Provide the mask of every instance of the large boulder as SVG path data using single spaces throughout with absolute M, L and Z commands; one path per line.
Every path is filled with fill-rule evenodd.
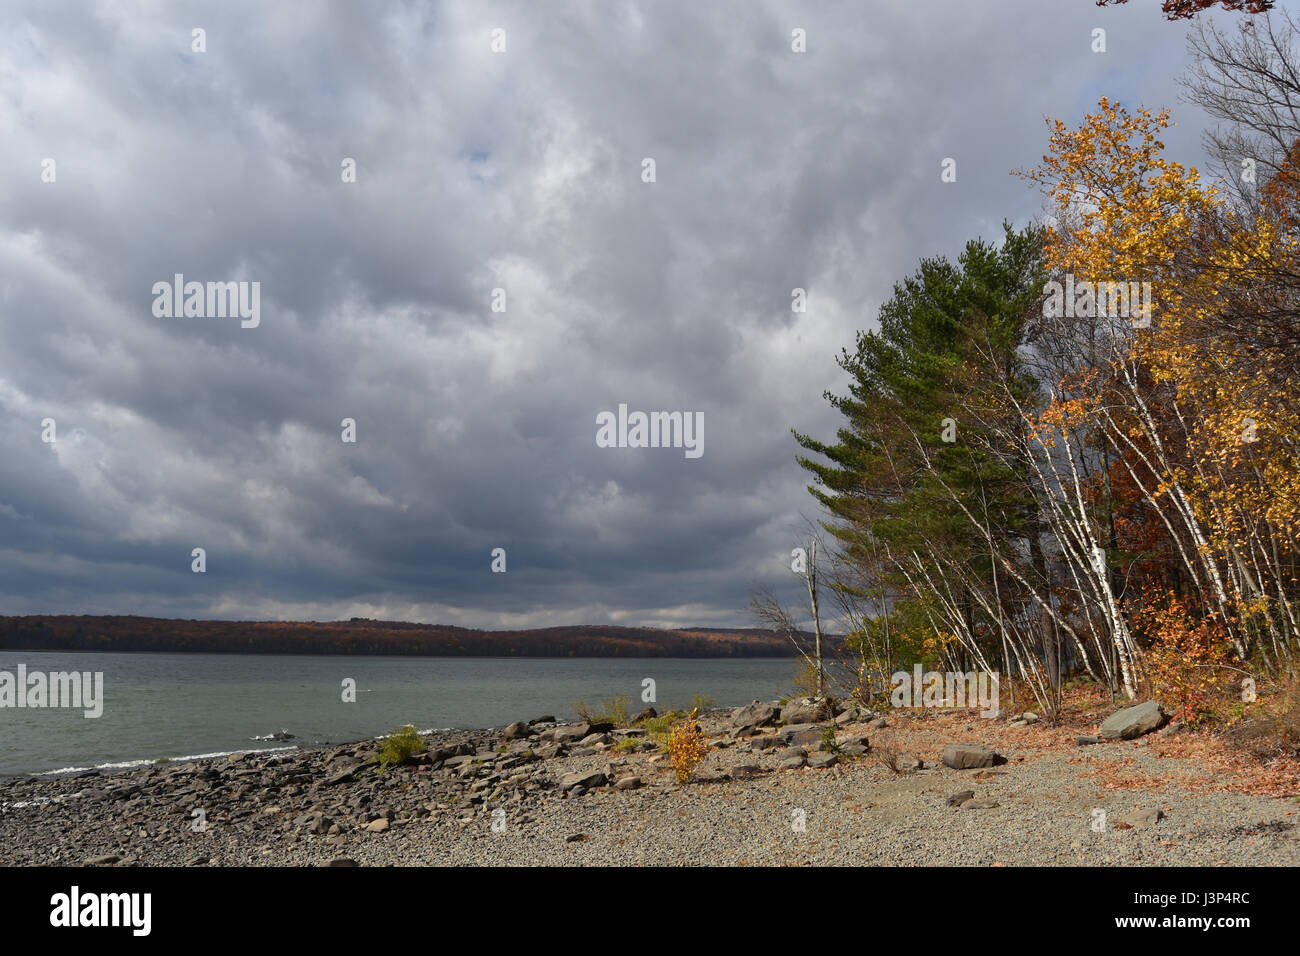
M 1164 722 L 1165 716 L 1158 701 L 1152 700 L 1119 711 L 1111 715 L 1101 724 L 1099 733 L 1102 738 L 1112 740 L 1127 740 L 1137 738 L 1158 728 Z
M 563 790 L 568 790 L 579 787 L 587 790 L 606 785 L 607 777 L 603 772 L 595 771 L 579 771 L 562 776 L 559 787 Z
M 505 728 L 501 736 L 505 740 L 524 739 L 534 733 L 530 725 L 521 721 L 516 721 Z
M 781 714 L 781 709 L 774 704 L 766 703 L 755 700 L 750 704 L 737 709 L 732 715 L 732 724 L 734 728 L 756 727 L 774 724 L 777 719 Z
M 798 724 L 784 728 L 778 736 L 790 746 L 802 746 L 820 749 L 825 729 L 819 725 Z
M 991 767 L 1002 761 L 1001 756 L 995 751 L 977 744 L 950 744 L 943 750 L 942 761 L 945 766 L 959 770 Z
M 800 724 L 815 723 L 821 720 L 833 717 L 832 708 L 828 701 L 811 698 L 797 698 L 791 700 L 782 708 L 781 716 L 786 724 Z

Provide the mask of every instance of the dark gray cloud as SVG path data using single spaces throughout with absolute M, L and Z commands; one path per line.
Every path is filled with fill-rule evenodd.
M 586 622 L 740 624 L 751 585 L 792 586 L 786 558 L 804 514 L 814 514 L 788 428 L 830 435 L 838 423 L 820 393 L 844 385 L 833 359 L 922 255 L 954 254 L 967 239 L 1037 215 L 1041 198 L 1008 170 L 1033 165 L 1046 149 L 1045 115 L 1076 121 L 1103 93 L 1152 106 L 1174 105 L 1186 27 L 1161 21 L 1155 1 L 1099 11 L 1088 0 L 896 3 L 262 4 L 10 3 L 0 15 L 0 594 L 7 613 L 68 612 L 325 619 L 358 615 L 491 626 Z M 596 448 L 595 415 L 622 402 L 633 409 L 702 411 L 705 455 L 691 461 L 680 450 Z M 154 318 L 151 287 L 178 272 L 195 281 L 260 281 L 261 326 L 241 330 L 238 320 Z M 1196 161 L 1200 116 L 1184 106 L 1168 147 Z M 208 574 L 189 572 L 191 548 L 207 549 Z M 508 573 L 489 573 L 492 548 L 507 548 Z M 808 289 L 808 313 L 790 312 L 793 287 Z M 808 53 L 790 52 L 792 28 L 807 30 Z M 939 182 L 944 157 L 957 159 L 958 182 Z M 1106 28 L 1108 52 L 1091 53 L 1091 29 Z M 341 419 L 357 420 L 358 443 L 340 441 Z M 340 182 L 343 157 L 357 160 L 358 182 Z M 206 29 L 207 52 L 190 52 L 193 27 Z M 59 442 L 41 443 L 44 418 L 56 419 Z M 40 182 L 43 158 L 57 160 L 57 182 Z M 641 182 L 642 158 L 655 158 L 657 183 Z M 492 289 L 506 289 L 507 312 L 490 311 Z M 505 29 L 506 53 L 490 51 L 492 29 Z

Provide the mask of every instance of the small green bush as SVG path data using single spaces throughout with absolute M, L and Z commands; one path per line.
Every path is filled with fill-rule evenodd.
M 697 693 L 693 696 L 691 705 L 693 710 L 700 711 L 705 711 L 716 706 L 717 702 L 715 698 L 705 696 Z
M 636 737 L 626 736 L 621 739 L 613 746 L 613 750 L 620 753 L 628 753 L 636 751 L 640 747 L 642 740 Z
M 426 743 L 419 736 L 414 725 L 406 725 L 391 732 L 381 743 L 379 752 L 374 759 L 379 764 L 378 772 L 382 773 L 391 765 L 405 763 L 413 754 L 426 750 Z
M 598 707 L 591 707 L 583 700 L 574 701 L 574 709 L 580 719 L 589 723 L 611 723 L 618 727 L 626 727 L 630 721 L 630 711 L 631 697 L 624 695 L 608 698 Z
M 649 739 L 663 748 L 667 748 L 672 727 L 686 717 L 686 713 L 676 710 L 672 710 L 653 718 L 649 718 L 642 723 Z

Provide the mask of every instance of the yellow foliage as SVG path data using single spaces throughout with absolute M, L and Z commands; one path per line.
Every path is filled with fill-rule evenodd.
M 708 753 L 707 743 L 696 719 L 698 709 L 693 709 L 689 715 L 676 723 L 671 729 L 668 745 L 668 752 L 674 769 L 677 782 L 681 784 L 689 780 L 698 764 L 704 760 Z

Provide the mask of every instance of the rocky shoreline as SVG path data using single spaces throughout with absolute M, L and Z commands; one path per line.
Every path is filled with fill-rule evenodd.
M 1031 714 L 988 723 L 965 713 L 875 713 L 798 701 L 711 711 L 698 718 L 710 752 L 688 784 L 677 784 L 668 758 L 641 726 L 557 722 L 548 717 L 518 722 L 501 731 L 445 731 L 426 736 L 427 750 L 377 773 L 378 741 L 157 764 L 123 771 L 0 780 L 0 865 L 625 865 L 742 864 L 929 865 L 1300 864 L 1296 801 L 1188 785 L 1209 772 L 1194 761 L 1156 754 L 1137 737 L 1156 736 L 1149 708 L 1127 722 L 1111 718 L 1094 739 L 1047 726 Z M 1100 779 L 1113 766 L 1169 781 L 1164 786 L 1110 791 Z M 997 747 L 962 739 L 995 731 Z

